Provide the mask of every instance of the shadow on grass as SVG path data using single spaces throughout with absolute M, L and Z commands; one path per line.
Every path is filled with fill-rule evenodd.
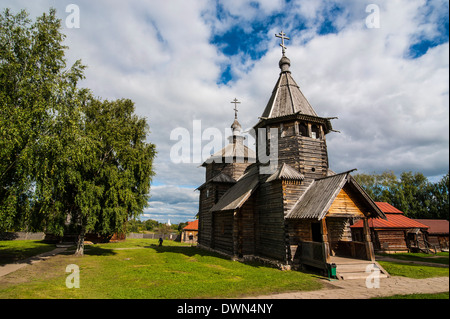
M 219 253 L 213 252 L 194 246 L 190 247 L 182 246 L 160 246 L 153 244 L 150 246 L 145 246 L 145 248 L 150 248 L 154 249 L 158 253 L 167 253 L 165 252 L 181 254 L 190 257 L 196 256 L 195 255 L 219 258 L 225 260 L 232 260 L 232 258 L 228 256 Z M 241 263 L 252 267 L 259 268 L 271 268 L 280 269 L 272 264 L 265 263 L 261 261 L 255 260 L 237 260 Z M 305 266 L 302 270 L 294 270 L 303 273 L 311 275 L 315 278 L 322 279 L 327 278 L 322 275 L 322 271 L 312 267 Z
M 0 265 L 15 263 L 20 261 L 27 262 L 27 259 L 40 254 L 48 252 L 55 249 L 55 245 L 49 243 L 44 241 L 36 241 L 36 243 L 44 245 L 35 246 L 19 245 L 15 246 L 11 246 L 4 244 L 0 244 Z M 21 244 L 20 242 L 17 244 Z
M 84 255 L 91 256 L 112 256 L 118 254 L 111 248 L 107 248 L 95 246 L 85 246 L 84 251 Z M 75 246 L 70 248 L 61 254 L 68 255 L 74 255 L 76 250 Z
M 150 248 L 154 249 L 158 253 L 168 253 L 166 252 L 173 253 L 182 254 L 186 256 L 191 257 L 198 255 L 204 257 L 204 256 L 220 258 L 226 260 L 231 260 L 231 257 L 226 256 L 221 254 L 209 251 L 193 246 L 161 246 L 154 244 L 148 246 L 144 246 L 144 248 Z

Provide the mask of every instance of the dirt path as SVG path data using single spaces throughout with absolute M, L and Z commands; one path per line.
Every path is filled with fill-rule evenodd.
M 422 293 L 437 293 L 449 291 L 449 277 L 438 277 L 422 279 L 415 279 L 396 276 L 380 279 L 379 288 L 366 288 L 366 280 L 346 280 L 332 281 L 324 280 L 326 288 L 319 290 L 308 292 L 293 292 L 270 295 L 265 295 L 254 297 L 249 297 L 249 299 L 366 299 L 376 297 L 382 297 L 400 294 L 400 295 Z
M 24 267 L 38 262 L 49 258 L 66 250 L 68 248 L 55 248 L 57 249 L 37 255 L 20 261 L 15 263 L 3 265 L 4 266 L 0 266 L 0 277 L 4 276 L 19 269 Z

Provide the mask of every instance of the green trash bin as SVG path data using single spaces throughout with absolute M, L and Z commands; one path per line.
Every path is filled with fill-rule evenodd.
M 337 268 L 335 263 L 330 263 L 332 264 L 328 264 L 328 271 L 329 277 L 334 278 L 336 278 L 337 277 L 336 272 L 336 268 Z

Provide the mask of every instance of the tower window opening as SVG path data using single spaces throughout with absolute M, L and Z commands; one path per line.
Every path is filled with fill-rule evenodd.
M 304 123 L 300 123 L 299 127 L 299 131 L 301 136 L 305 136 L 309 135 L 307 133 L 308 129 L 307 131 L 307 127 Z
M 317 125 L 313 125 L 311 128 L 311 137 L 317 139 L 320 137 L 320 131 L 318 126 Z

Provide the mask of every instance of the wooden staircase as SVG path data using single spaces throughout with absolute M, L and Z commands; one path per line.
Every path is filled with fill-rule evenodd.
M 418 239 L 411 245 L 410 250 L 413 252 L 423 252 L 428 254 L 431 253 L 435 254 L 437 253 L 437 249 L 436 246 L 430 243 L 426 240 L 422 238 L 421 238 L 419 239 Z
M 376 261 L 372 261 L 355 259 L 342 257 L 331 257 L 331 263 L 334 263 L 336 266 L 336 275 L 337 279 L 341 280 L 360 279 L 365 279 L 376 271 L 379 271 L 379 278 L 385 278 L 390 277 L 386 270 L 381 267 Z

